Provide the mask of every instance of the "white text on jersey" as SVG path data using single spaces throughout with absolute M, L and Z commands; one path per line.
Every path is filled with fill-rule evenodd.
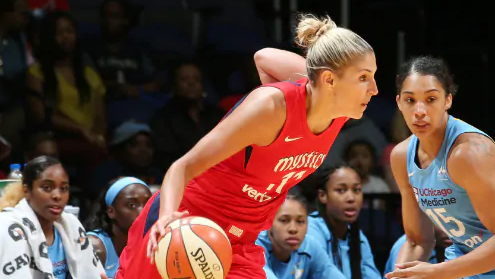
M 266 192 L 264 193 L 258 192 L 258 191 L 247 184 L 245 184 L 242 190 L 243 192 L 247 193 L 248 196 L 256 201 L 261 202 L 259 203 L 264 202 L 272 199 L 272 197 L 265 194 L 267 194 Z
M 300 154 L 283 158 L 279 160 L 277 164 L 274 169 L 274 172 L 280 172 L 290 170 L 297 170 L 303 168 L 310 168 L 317 169 L 323 162 L 325 160 L 326 154 L 321 153 L 313 151 L 314 152 L 308 153 Z

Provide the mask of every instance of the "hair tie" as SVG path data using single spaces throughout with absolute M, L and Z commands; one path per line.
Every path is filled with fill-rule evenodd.
M 149 187 L 146 183 L 141 180 L 134 177 L 125 177 L 118 180 L 111 185 L 107 192 L 105 196 L 105 201 L 107 206 L 111 206 L 117 196 L 123 189 L 132 184 L 138 184 L 143 185 L 149 188 Z

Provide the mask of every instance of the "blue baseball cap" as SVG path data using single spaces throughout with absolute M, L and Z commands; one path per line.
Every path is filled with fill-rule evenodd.
M 127 121 L 129 122 L 125 122 L 118 127 L 114 130 L 112 140 L 109 145 L 117 145 L 122 143 L 128 140 L 134 136 L 140 133 L 144 133 L 151 134 L 151 129 L 147 124 L 135 122 L 133 121 Z

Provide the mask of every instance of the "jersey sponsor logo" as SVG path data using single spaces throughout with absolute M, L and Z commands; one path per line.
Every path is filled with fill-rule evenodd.
M 267 192 L 262 193 L 258 191 L 252 187 L 247 184 L 245 184 L 242 190 L 245 193 L 251 198 L 261 203 L 272 199 L 272 197 L 267 195 Z
M 444 189 L 440 189 L 424 188 L 419 188 L 418 190 L 417 188 L 418 194 L 419 196 L 424 197 L 446 197 L 449 195 L 453 194 L 453 193 L 452 189 L 448 188 Z
M 413 186 L 413 191 L 416 199 L 419 203 L 418 191 L 418 188 L 414 187 Z
M 427 207 L 446 206 L 456 204 L 456 198 L 452 197 L 450 198 L 435 198 L 431 199 L 425 198 L 421 198 L 421 202 L 422 206 Z
M 278 163 L 274 168 L 274 172 L 281 172 L 291 170 L 295 170 L 303 168 L 310 168 L 317 169 L 324 161 L 326 157 L 326 154 L 321 153 L 313 151 L 309 153 L 308 152 L 303 154 L 294 155 L 287 157 L 279 159 Z
M 301 139 L 303 138 L 301 137 L 291 138 L 290 139 L 288 135 L 285 139 L 285 142 L 290 142 L 295 141 Z
M 443 189 L 419 188 L 413 187 L 414 194 L 417 200 L 422 206 L 427 207 L 447 206 L 449 205 L 456 204 L 457 201 L 455 197 L 448 197 L 453 194 L 452 189 L 448 188 Z

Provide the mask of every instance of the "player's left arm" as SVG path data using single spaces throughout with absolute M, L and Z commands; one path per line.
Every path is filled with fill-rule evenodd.
M 255 62 L 262 84 L 273 83 L 281 81 L 290 80 L 296 81 L 302 78 L 306 73 L 306 62 L 305 58 L 295 53 L 275 48 L 263 48 L 255 53 L 254 58 Z
M 480 134 L 469 133 L 461 135 L 456 141 L 449 157 L 447 164 L 449 175 L 454 182 L 465 189 L 480 220 L 487 229 L 494 234 L 495 230 L 495 215 L 493 209 L 493 204 L 495 200 L 495 144 L 487 137 Z M 495 269 L 495 237 L 493 236 L 471 252 L 458 258 L 438 265 L 439 278 L 462 278 L 487 272 Z

